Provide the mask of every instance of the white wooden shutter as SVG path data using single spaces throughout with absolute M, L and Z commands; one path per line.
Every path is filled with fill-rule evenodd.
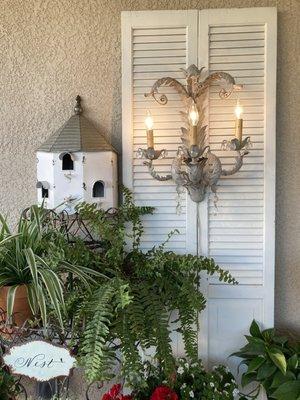
M 156 149 L 168 149 L 168 156 L 164 159 L 154 161 L 155 169 L 161 174 L 169 174 L 171 159 L 175 156 L 177 148 L 181 141 L 180 136 L 181 119 L 180 111 L 184 108 L 179 96 L 172 88 L 164 90 L 169 100 L 167 106 L 162 106 L 156 103 L 153 98 L 145 98 L 144 94 L 149 92 L 155 81 L 164 76 L 171 76 L 177 78 L 184 83 L 184 75 L 180 69 L 188 67 L 191 63 L 197 63 L 197 47 L 198 11 L 181 11 L 122 12 L 122 27 L 123 68 L 122 73 L 123 91 L 123 181 L 125 185 L 133 190 L 135 200 L 137 205 L 147 205 L 156 207 L 154 215 L 144 217 L 145 234 L 141 244 L 143 249 L 148 249 L 165 241 L 168 233 L 172 230 L 176 229 L 180 232 L 172 237 L 166 248 L 181 253 L 197 251 L 197 241 L 195 211 L 195 206 L 187 197 L 185 193 L 181 196 L 180 211 L 176 210 L 177 200 L 176 186 L 173 181 L 161 182 L 152 178 L 142 160 L 137 158 L 137 151 L 139 147 L 146 148 L 146 132 L 144 122 L 147 110 L 150 110 L 154 120 L 154 141 Z
M 203 288 L 208 298 L 208 306 L 201 320 L 202 324 L 199 337 L 199 345 L 202 357 L 211 364 L 222 361 L 244 341 L 242 335 L 246 333 L 252 319 L 255 318 L 266 326 L 273 326 L 274 304 L 274 243 L 275 189 L 275 109 L 276 87 L 276 10 L 272 8 L 254 8 L 193 11 L 161 11 L 125 12 L 122 16 L 122 41 L 123 167 L 123 183 L 132 189 L 137 204 L 156 206 L 154 217 L 145 217 L 144 221 L 146 230 L 142 245 L 145 250 L 163 241 L 170 230 L 177 228 L 181 232 L 168 243 L 168 248 L 181 253 L 187 252 L 204 254 L 212 257 L 225 268 L 230 270 L 240 283 L 237 287 L 221 284 L 214 278 L 204 282 Z M 155 161 L 156 169 L 162 174 L 170 172 L 170 163 L 180 141 L 181 118 L 179 114 L 182 104 L 177 94 L 170 88 L 166 89 L 170 102 L 165 106 L 160 106 L 151 99 L 142 97 L 157 79 L 166 76 L 183 79 L 179 70 L 194 63 L 205 67 L 211 72 L 219 70 L 228 72 L 235 77 L 237 82 L 245 85 L 239 97 L 244 108 L 244 135 L 251 136 L 253 146 L 239 173 L 219 180 L 218 197 L 218 210 L 214 209 L 212 200 L 208 199 L 197 206 L 185 195 L 181 203 L 182 209 L 181 215 L 176 213 L 176 190 L 173 181 L 159 182 L 151 177 L 140 159 L 135 158 L 138 147 L 146 147 L 146 134 L 144 124 L 147 109 L 151 110 L 155 123 L 155 148 L 167 148 L 169 152 L 167 159 Z M 233 160 L 231 154 L 220 151 L 222 140 L 233 136 L 235 96 L 226 100 L 219 100 L 216 87 L 211 87 L 209 99 L 209 137 L 212 150 L 222 158 L 222 162 L 229 167 Z
M 250 135 L 253 147 L 244 159 L 244 165 L 237 174 L 222 178 L 219 182 L 218 192 L 219 202 L 216 210 L 211 199 L 202 208 L 201 218 L 207 221 L 207 236 L 202 241 L 202 251 L 213 258 L 223 267 L 231 272 L 239 282 L 238 286 L 221 285 L 215 277 L 209 280 L 207 291 L 209 298 L 202 341 L 204 355 L 212 365 L 223 360 L 241 344 L 252 319 L 255 318 L 266 326 L 272 326 L 274 313 L 274 239 L 275 197 L 275 141 L 276 55 L 276 8 L 243 9 L 204 10 L 200 12 L 199 27 L 199 64 L 206 66 L 209 72 L 222 71 L 230 73 L 244 87 L 239 97 L 244 109 L 244 137 Z M 233 112 L 236 101 L 236 94 L 224 101 L 219 98 L 217 87 L 212 87 L 209 96 L 209 137 L 211 148 L 221 159 L 223 164 L 228 167 L 233 163 L 232 154 L 221 151 L 221 143 L 223 139 L 229 139 L 233 136 L 234 118 Z

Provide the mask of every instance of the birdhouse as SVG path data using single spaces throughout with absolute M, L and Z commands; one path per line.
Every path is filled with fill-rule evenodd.
M 98 132 L 90 121 L 82 115 L 81 98 L 77 95 L 74 113 L 62 127 L 40 146 L 37 152 L 37 189 L 38 203 L 49 209 L 57 208 L 59 212 L 65 210 L 73 214 L 75 205 L 80 202 L 96 203 L 102 208 L 106 209 L 117 206 L 118 193 L 117 178 L 117 154 L 115 150 L 102 134 Z

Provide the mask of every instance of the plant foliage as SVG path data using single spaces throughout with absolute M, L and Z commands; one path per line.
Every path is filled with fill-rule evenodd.
M 19 394 L 23 391 L 18 379 L 12 375 L 10 373 L 7 367 L 4 365 L 2 357 L 3 350 L 1 345 L 0 352 L 0 399 L 3 400 L 13 400 L 17 399 Z
M 134 379 L 141 373 L 143 352 L 151 348 L 163 371 L 167 373 L 174 370 L 174 363 L 171 344 L 171 333 L 176 330 L 182 335 L 186 353 L 190 360 L 197 360 L 198 314 L 205 308 L 206 300 L 200 289 L 200 275 L 203 271 L 210 275 L 218 274 L 221 281 L 233 284 L 237 283 L 228 272 L 222 270 L 212 259 L 190 255 L 180 255 L 166 250 L 166 244 L 175 232 L 170 233 L 165 243 L 144 252 L 139 248 L 143 232 L 142 215 L 154 213 L 152 207 L 139 207 L 135 205 L 130 191 L 124 188 L 124 204 L 110 217 L 102 210 L 97 209 L 96 205 L 83 203 L 78 207 L 78 211 L 94 232 L 101 240 L 101 249 L 95 253 L 94 268 L 100 273 L 108 277 L 108 281 L 99 279 L 95 280 L 94 288 L 88 293 L 83 293 L 78 302 L 72 305 L 76 308 L 74 327 L 82 331 L 82 338 L 78 345 L 78 353 L 90 381 L 106 379 L 111 377 L 112 366 L 118 359 L 122 363 L 122 373 L 129 381 Z
M 250 335 L 246 335 L 247 344 L 241 349 L 233 355 L 243 359 L 241 364 L 246 365 L 247 370 L 242 376 L 242 385 L 245 386 L 252 382 L 258 383 L 258 385 L 249 398 L 257 399 L 263 387 L 266 392 L 268 398 L 280 400 L 300 400 L 300 347 L 299 343 L 291 343 L 287 337 L 277 335 L 275 329 L 271 329 L 261 330 L 255 319 L 250 326 Z

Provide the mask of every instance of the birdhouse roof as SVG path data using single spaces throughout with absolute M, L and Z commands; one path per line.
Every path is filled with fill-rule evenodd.
M 99 133 L 90 121 L 82 115 L 81 100 L 79 96 L 76 97 L 76 105 L 74 109 L 75 115 L 71 116 L 66 123 L 62 126 L 43 143 L 38 149 L 38 151 L 47 152 L 60 152 L 65 151 L 70 152 L 87 151 L 85 152 L 106 151 L 116 151 L 113 147 L 100 132 Z

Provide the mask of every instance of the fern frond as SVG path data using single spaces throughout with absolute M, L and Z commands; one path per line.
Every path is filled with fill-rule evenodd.
M 92 381 L 101 380 L 110 378 L 109 371 L 114 361 L 114 353 L 109 348 L 108 343 L 110 338 L 109 335 L 111 323 L 114 317 L 113 299 L 115 295 L 115 287 L 110 283 L 99 287 L 89 304 L 89 310 L 92 316 L 92 318 L 88 321 L 84 332 L 82 344 L 80 349 L 83 355 L 81 360 L 86 372 L 87 380 Z

